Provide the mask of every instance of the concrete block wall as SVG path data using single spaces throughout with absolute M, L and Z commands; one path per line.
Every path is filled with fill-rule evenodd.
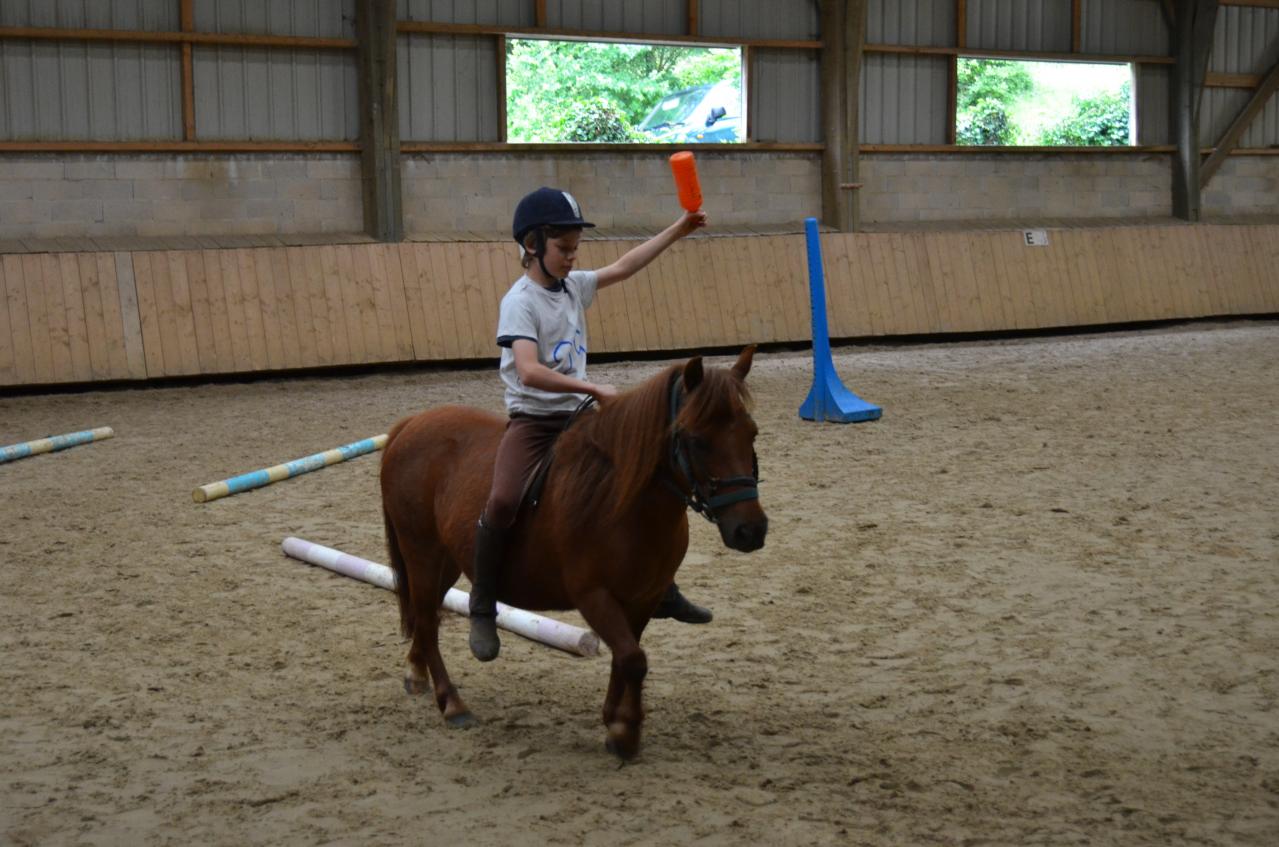
M 508 233 L 515 203 L 527 192 L 544 185 L 566 189 L 577 197 L 587 218 L 601 227 L 658 229 L 669 224 L 681 213 L 668 161 L 669 152 L 611 154 L 575 153 L 512 156 L 488 154 L 407 154 L 402 161 L 402 199 L 407 233 L 468 231 Z M 808 153 L 746 153 L 718 154 L 712 150 L 697 150 L 697 166 L 706 209 L 714 227 L 800 225 L 805 217 L 821 213 L 821 155 Z
M 0 156 L 0 239 L 68 237 L 357 233 L 363 230 L 359 157 L 351 154 L 123 155 L 20 154 Z M 1145 217 L 1171 215 L 1171 168 L 1169 155 L 1095 154 L 1065 156 L 868 154 L 862 158 L 862 214 L 867 224 L 994 219 Z M 402 195 L 407 233 L 479 232 L 498 236 L 508 231 L 513 206 L 524 193 L 543 184 L 566 188 L 578 196 L 588 217 L 602 227 L 660 229 L 680 214 L 666 151 L 653 153 L 409 154 L 402 159 Z M 821 211 L 821 163 L 820 154 L 698 150 L 698 167 L 706 208 L 715 227 L 795 226 Z M 1229 157 L 1203 194 L 1204 216 L 1279 215 L 1279 156 Z
M 1138 217 L 1171 215 L 1171 167 L 1168 155 L 1098 154 L 1040 156 L 963 154 L 943 157 L 909 154 L 869 154 L 861 159 L 862 217 L 868 223 L 996 219 Z
M 1279 215 L 1279 155 L 1260 156 L 1233 156 L 1228 158 L 1214 175 L 1202 194 L 1201 203 L 1205 217 L 1217 216 Z
M 1034 156 L 965 154 L 942 157 L 907 154 L 868 154 L 862 158 L 862 214 L 867 223 L 998 219 L 1144 217 L 1171 215 L 1171 159 L 1169 155 L 1097 154 Z M 1204 217 L 1279 215 L 1279 156 L 1244 156 L 1229 157 L 1203 192 L 1201 200 Z
M 163 154 L 95 155 L 36 154 L 0 156 L 0 238 L 283 234 L 292 233 L 361 232 L 363 223 L 359 157 L 355 155 L 323 154 L 181 155 Z

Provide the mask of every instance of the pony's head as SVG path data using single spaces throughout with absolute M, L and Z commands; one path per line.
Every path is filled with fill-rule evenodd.
M 764 546 L 768 520 L 758 500 L 758 465 L 753 445 L 758 430 L 750 413 L 751 397 L 745 381 L 751 367 L 755 346 L 745 348 L 730 369 L 704 369 L 701 356 L 689 360 L 672 382 L 671 464 L 677 483 L 685 492 L 691 506 L 717 525 L 725 546 L 748 553 Z

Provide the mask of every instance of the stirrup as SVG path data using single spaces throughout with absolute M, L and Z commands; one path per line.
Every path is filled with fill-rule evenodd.
M 708 609 L 691 602 L 681 593 L 676 585 L 672 584 L 671 588 L 667 590 L 653 614 L 653 618 L 670 618 L 683 623 L 694 624 L 703 624 L 711 622 L 714 614 Z

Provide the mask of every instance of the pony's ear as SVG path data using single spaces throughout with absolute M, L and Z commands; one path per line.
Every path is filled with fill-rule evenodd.
M 743 349 L 731 370 L 739 379 L 744 380 L 750 371 L 753 359 L 757 346 L 752 344 Z
M 703 380 L 703 361 L 701 356 L 690 359 L 684 367 L 682 378 L 686 391 L 692 392 Z

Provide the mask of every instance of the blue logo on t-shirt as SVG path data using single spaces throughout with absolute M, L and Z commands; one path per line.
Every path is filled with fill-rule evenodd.
M 567 357 L 567 361 L 570 372 L 576 372 L 575 354 L 584 357 L 587 353 L 587 348 L 581 344 L 583 333 L 581 329 L 577 329 L 572 340 L 567 339 L 559 341 L 553 349 L 552 356 L 553 361 L 558 365 Z

